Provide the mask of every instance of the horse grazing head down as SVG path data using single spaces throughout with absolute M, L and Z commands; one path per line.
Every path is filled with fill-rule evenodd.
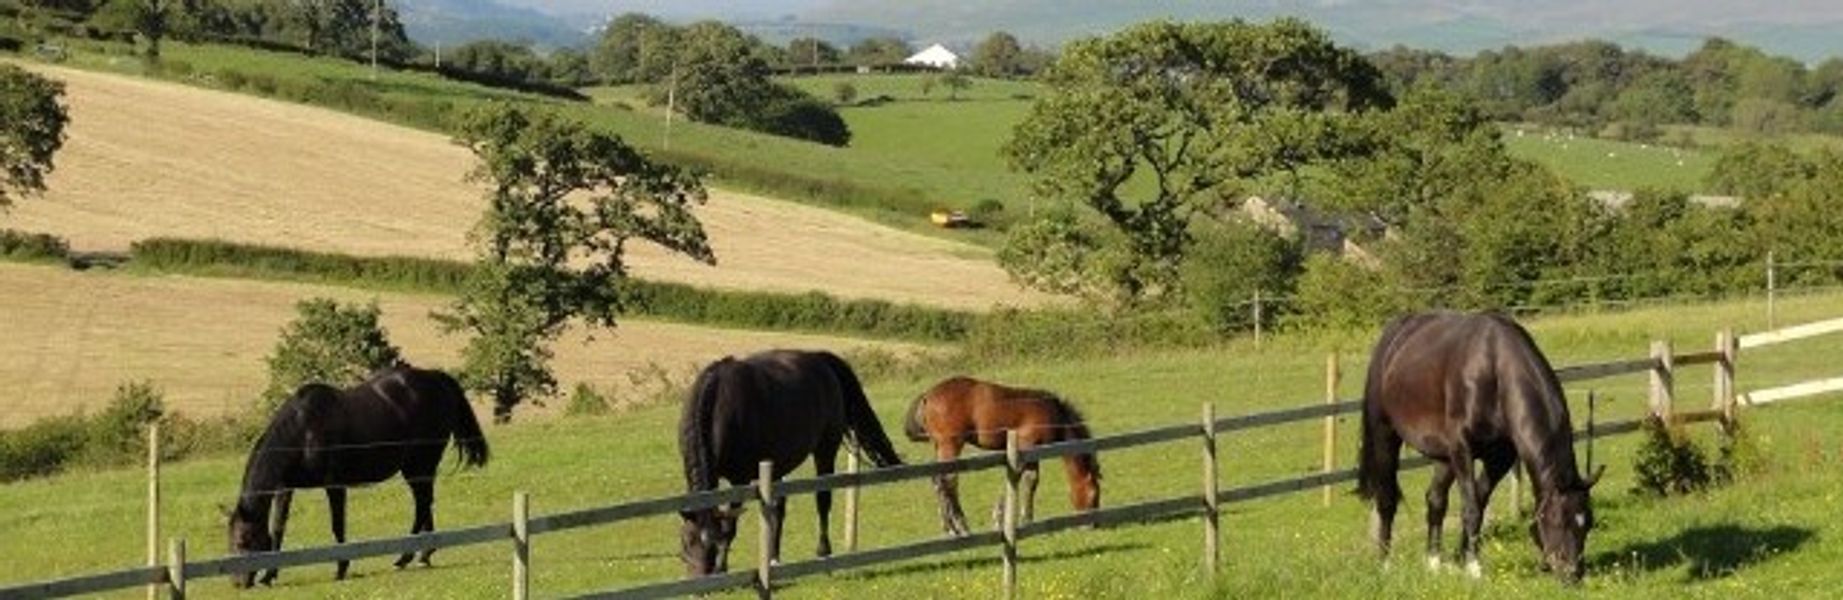
M 727 510 L 708 508 L 694 511 L 681 511 L 681 558 L 686 565 L 688 576 L 698 577 L 727 571 L 727 554 L 737 532 L 737 522 L 744 509 L 738 508 Z
M 259 552 L 269 552 L 275 549 L 274 541 L 265 518 L 239 506 L 234 509 L 227 510 L 229 550 L 230 554 L 235 555 Z M 231 574 L 232 585 L 237 588 L 251 587 L 255 582 L 255 572 L 246 572 Z
M 1589 490 L 1596 484 L 1604 470 L 1603 466 L 1593 476 L 1577 485 L 1544 493 L 1539 499 L 1534 521 L 1530 524 L 1531 534 L 1543 555 L 1544 567 L 1570 583 L 1578 582 L 1585 573 L 1584 548 L 1587 537 L 1594 524 Z

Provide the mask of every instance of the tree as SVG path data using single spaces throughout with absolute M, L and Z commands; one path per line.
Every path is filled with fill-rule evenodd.
M 908 44 L 899 38 L 889 37 L 872 37 L 861 40 L 850 47 L 848 55 L 852 63 L 865 66 L 874 66 L 900 63 L 910 55 L 912 50 Z
M 792 40 L 788 45 L 786 51 L 789 60 L 794 67 L 810 66 L 815 67 L 822 65 L 837 64 L 840 60 L 840 52 L 836 47 L 824 41 L 809 37 L 803 37 Z
M 46 79 L 9 64 L 0 64 L 0 212 L 9 207 L 15 197 L 33 196 L 46 190 L 45 178 L 55 169 L 54 156 L 62 146 L 69 117 L 61 101 L 64 91 L 63 83 Z
M 1142 299 L 1176 291 L 1176 269 L 1190 243 L 1192 216 L 1220 208 L 1217 204 L 1266 177 L 1292 174 L 1311 163 L 1340 155 L 1351 113 L 1390 104 L 1379 73 L 1353 51 L 1333 45 L 1328 36 L 1298 20 L 1282 19 L 1265 26 L 1238 21 L 1189 24 L 1158 22 L 1139 25 L 1113 35 L 1072 43 L 1042 79 L 1046 87 L 1003 150 L 1013 168 L 1029 175 L 1037 196 L 1079 203 L 1100 214 L 1124 237 L 1131 262 L 1122 295 Z
M 469 179 L 489 185 L 488 208 L 471 237 L 477 252 L 476 266 L 450 311 L 436 316 L 447 331 L 472 334 L 463 351 L 462 379 L 468 387 L 493 397 L 497 422 L 509 421 L 513 408 L 524 400 L 552 395 L 556 390 L 548 346 L 574 318 L 594 326 L 612 327 L 623 309 L 627 270 L 623 254 L 631 240 L 649 242 L 709 264 L 716 263 L 703 229 L 691 210 L 706 198 L 697 176 L 652 160 L 617 137 L 593 131 L 549 113 L 496 104 L 468 114 L 459 139 L 479 160 Z
M 1024 52 L 1016 37 L 1006 31 L 999 31 L 991 34 L 974 48 L 972 66 L 974 72 L 987 77 L 1002 78 L 1018 76 L 1024 73 L 1021 62 Z
M 840 81 L 834 85 L 834 97 L 840 105 L 847 105 L 853 103 L 857 97 L 858 93 L 857 88 L 851 83 L 847 81 Z
M 677 105 L 693 120 L 755 130 L 839 146 L 849 143 L 851 133 L 842 118 L 824 102 L 798 89 L 771 81 L 772 70 L 759 53 L 762 46 L 759 41 L 726 24 L 706 20 L 689 26 L 680 33 L 681 42 L 675 53 L 675 76 L 668 85 Z
M 957 100 L 959 92 L 972 87 L 973 83 L 965 74 L 956 70 L 945 73 L 940 79 L 940 83 L 949 90 L 950 100 Z
M 283 329 L 281 338 L 267 360 L 269 382 L 261 398 L 261 408 L 266 415 L 282 404 L 302 385 L 312 382 L 344 387 L 361 382 L 373 372 L 397 363 L 401 358 L 400 350 L 389 342 L 387 333 L 379 324 L 381 312 L 375 302 L 367 305 L 345 305 L 330 299 L 316 298 L 302 301 L 296 304 L 297 317 Z
M 1364 151 L 1333 163 L 1332 177 L 1314 197 L 1326 208 L 1373 215 L 1390 225 L 1401 225 L 1423 209 L 1439 211 L 1443 202 L 1474 202 L 1481 184 L 1502 179 L 1513 162 L 1499 138 L 1497 125 L 1484 116 L 1475 105 L 1428 82 L 1407 90 L 1393 110 L 1369 112 L 1349 134 L 1348 143 L 1361 146 Z
M 673 62 L 672 55 L 677 29 L 653 17 L 637 13 L 625 13 L 613 19 L 604 30 L 600 40 L 590 57 L 591 66 L 598 75 L 612 83 L 656 82 L 669 75 Z
M 158 61 L 161 54 L 161 43 L 168 33 L 169 24 L 174 14 L 171 0 L 111 0 L 103 5 L 93 17 L 93 23 L 102 28 L 135 33 L 146 46 L 144 56 L 150 61 Z

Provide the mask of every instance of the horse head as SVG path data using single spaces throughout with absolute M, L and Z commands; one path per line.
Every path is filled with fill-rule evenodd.
M 1545 493 L 1539 500 L 1534 521 L 1531 525 L 1531 533 L 1542 553 L 1545 567 L 1568 583 L 1578 582 L 1584 574 L 1584 550 L 1586 539 L 1594 524 L 1589 490 L 1600 480 L 1605 468 L 1603 464 L 1590 478 L 1575 485 Z
M 243 507 L 241 503 L 235 509 L 221 509 L 228 519 L 229 552 L 233 555 L 274 551 L 274 541 L 265 518 Z M 232 585 L 237 588 L 251 587 L 255 582 L 255 572 L 231 574 Z
M 684 562 L 689 576 L 698 577 L 727 571 L 727 552 L 737 532 L 737 522 L 743 511 L 741 507 L 729 509 L 710 508 L 691 511 L 681 511 L 681 558 Z
M 1101 498 L 1101 474 L 1097 459 L 1094 454 L 1071 455 L 1067 461 L 1070 499 L 1072 507 L 1078 512 L 1091 511 L 1100 508 Z

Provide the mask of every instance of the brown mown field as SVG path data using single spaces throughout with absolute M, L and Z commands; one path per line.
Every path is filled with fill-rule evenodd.
M 441 296 L 369 293 L 334 287 L 180 277 L 147 277 L 101 272 L 78 272 L 59 267 L 0 264 L 0 385 L 0 428 L 18 427 L 45 416 L 65 414 L 106 403 L 118 383 L 148 379 L 164 391 L 169 406 L 192 415 L 210 415 L 248 409 L 266 383 L 265 359 L 300 299 L 319 296 L 359 302 L 378 300 L 390 337 L 414 363 L 454 367 L 464 338 L 442 335 L 427 315 L 448 302 Z M 844 352 L 873 347 L 903 354 L 920 351 L 918 346 L 805 335 L 727 330 L 629 320 L 616 329 L 590 332 L 578 326 L 554 345 L 556 373 L 566 388 L 582 381 L 629 398 L 657 389 L 654 367 L 681 379 L 696 367 L 721 356 L 773 347 L 826 348 Z M 534 412 L 546 413 L 560 409 L 560 399 Z M 630 374 L 641 377 L 640 386 L 629 380 Z
M 65 83 L 72 121 L 45 198 L 25 200 L 0 219 L 0 227 L 64 235 L 78 251 L 122 250 L 135 240 L 156 236 L 201 237 L 366 255 L 397 255 L 467 258 L 466 233 L 483 206 L 482 188 L 463 180 L 473 161 L 468 151 L 442 135 L 373 121 L 332 111 L 230 93 L 135 78 L 52 67 L 30 67 Z M 969 309 L 1040 303 L 1045 297 L 1019 290 L 993 262 L 990 251 L 974 246 L 897 230 L 818 208 L 715 189 L 700 214 L 720 260 L 714 269 L 637 244 L 630 252 L 635 274 L 642 277 L 724 288 L 800 292 L 816 289 L 851 298 L 875 298 Z

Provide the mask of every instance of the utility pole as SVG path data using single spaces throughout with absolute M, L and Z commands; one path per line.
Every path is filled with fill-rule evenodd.
M 664 149 L 670 151 L 671 132 L 674 116 L 676 109 L 675 97 L 677 78 L 677 68 L 674 64 L 668 85 L 668 110 L 666 115 L 666 119 L 664 135 Z

